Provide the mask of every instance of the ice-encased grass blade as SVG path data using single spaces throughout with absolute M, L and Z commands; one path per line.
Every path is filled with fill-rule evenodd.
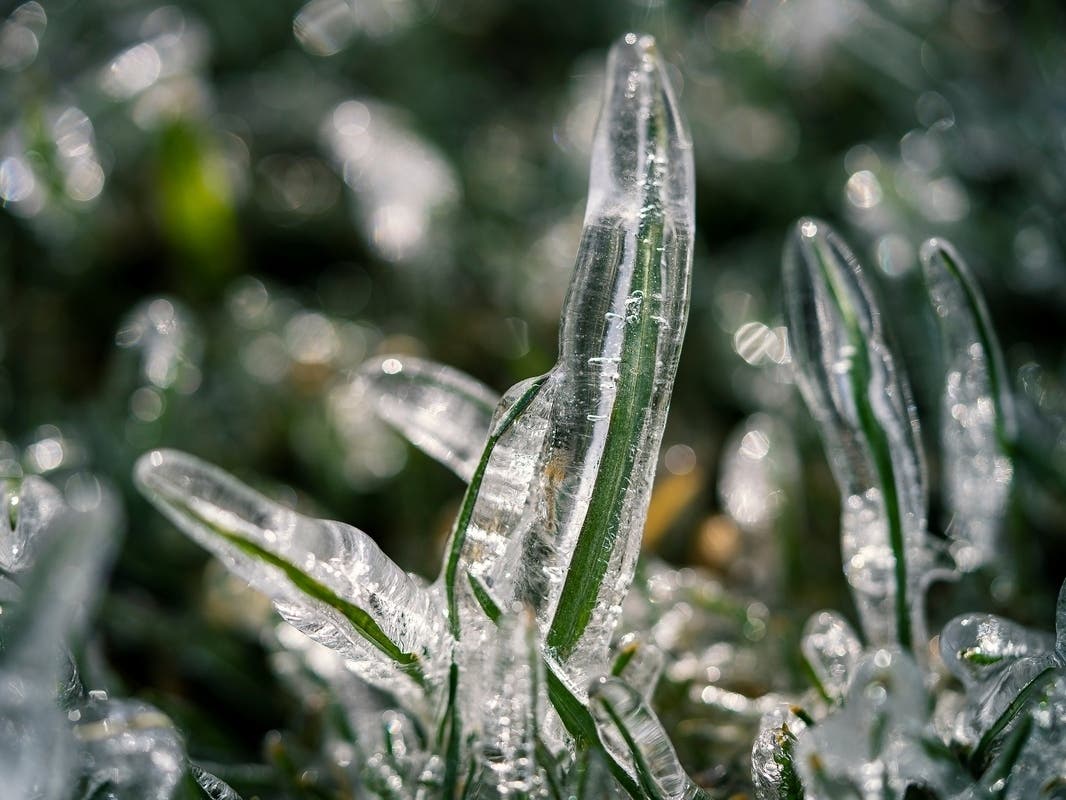
M 563 314 L 557 377 L 565 388 L 560 394 L 564 407 L 549 441 L 555 453 L 570 462 L 553 498 L 555 507 L 547 522 L 558 526 L 554 535 L 560 555 L 568 556 L 562 589 L 552 586 L 551 622 L 546 641 L 565 663 L 582 671 L 602 657 L 623 597 L 631 581 L 688 312 L 693 218 L 692 149 L 664 68 L 651 38 L 628 35 L 611 50 L 605 99 L 593 145 L 585 229 L 574 278 Z
M 940 636 L 940 652 L 946 668 L 961 681 L 966 691 L 967 703 L 956 724 L 955 737 L 963 744 L 971 747 L 970 762 L 976 770 L 984 767 L 992 750 L 1020 713 L 1030 706 L 1048 681 L 1066 672 L 1066 582 L 1059 593 L 1056 617 L 1056 635 L 1033 631 L 1009 620 L 990 614 L 968 614 L 955 618 L 946 625 Z
M 953 246 L 941 239 L 930 239 L 921 248 L 921 263 L 929 298 L 937 320 L 946 367 L 946 379 L 941 405 L 941 441 L 946 502 L 953 517 L 948 531 L 955 563 L 965 572 L 994 560 L 999 552 L 999 531 L 1011 486 L 1013 471 L 1010 449 L 1015 437 L 1013 401 L 1001 352 L 983 297 L 970 271 Z
M 443 612 L 433 595 L 387 558 L 367 535 L 343 523 L 310 519 L 270 500 L 219 469 L 186 454 L 170 450 L 156 450 L 140 458 L 136 468 L 136 482 L 147 497 L 183 531 L 274 602 L 281 616 L 308 636 L 344 654 L 351 668 L 369 682 L 410 701 L 439 680 L 441 667 L 432 654 L 448 650 Z
M 822 611 L 812 616 L 805 625 L 801 641 L 801 650 L 805 664 L 820 695 L 830 704 L 839 704 L 846 694 L 849 681 L 862 652 L 861 644 L 848 622 L 836 612 Z
M 900 650 L 869 650 L 856 666 L 844 703 L 827 717 L 797 735 L 793 761 L 800 775 L 809 800 L 829 800 L 833 798 L 904 798 L 911 786 L 928 788 L 937 797 L 956 797 L 968 781 L 957 759 L 935 737 L 929 719 L 929 699 L 925 690 L 923 672 L 911 656 Z
M 504 607 L 516 601 L 534 607 L 543 635 L 577 685 L 582 687 L 602 663 L 621 600 L 631 580 L 657 452 L 687 316 L 691 258 L 692 200 L 691 145 L 651 38 L 629 35 L 612 48 L 605 101 L 594 145 L 588 208 L 574 276 L 562 317 L 559 361 L 546 377 L 511 388 L 498 407 L 483 458 L 472 479 L 451 539 L 442 576 L 454 633 L 463 628 L 460 615 L 485 616 L 473 586 L 485 586 Z
M 354 377 L 354 383 L 379 417 L 402 434 L 414 445 L 452 470 L 466 482 L 470 481 L 478 465 L 499 398 L 485 385 L 457 370 L 428 360 L 406 355 L 389 355 L 363 363 Z
M 917 420 L 904 375 L 898 371 L 883 333 L 879 312 L 860 264 L 836 234 L 821 220 L 799 220 L 785 247 L 784 281 L 789 332 L 799 388 L 819 427 L 833 473 L 842 495 L 842 547 L 846 577 L 853 590 L 867 639 L 874 644 L 898 643 L 905 648 L 924 648 L 922 596 L 935 562 L 927 534 L 925 471 Z
M 756 800 L 804 800 L 804 791 L 797 772 L 794 759 L 797 734 L 806 728 L 806 724 L 786 707 L 779 707 L 765 714 L 760 722 L 760 728 L 752 748 L 752 778 Z
M 620 760 L 630 764 L 642 794 L 637 796 L 648 800 L 693 800 L 706 797 L 705 793 L 693 783 L 681 765 L 663 726 L 651 709 L 642 692 L 618 678 L 605 678 L 596 683 L 590 691 L 590 703 L 604 746 Z

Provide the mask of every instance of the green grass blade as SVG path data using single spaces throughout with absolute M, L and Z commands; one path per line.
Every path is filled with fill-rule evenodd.
M 801 219 L 785 248 L 784 271 L 787 320 L 798 383 L 810 412 L 818 424 L 842 498 L 842 546 L 846 575 L 853 591 L 867 637 L 872 643 L 924 648 L 922 596 L 936 559 L 926 533 L 925 469 L 917 421 L 904 375 L 898 370 L 882 329 L 879 312 L 861 266 L 837 235 L 823 221 Z
M 184 532 L 218 557 L 225 565 L 272 599 L 283 617 L 307 635 L 346 656 L 366 680 L 411 701 L 423 691 L 440 681 L 442 669 L 432 655 L 450 650 L 436 599 L 386 557 L 366 534 L 341 523 L 309 519 L 273 502 L 218 469 L 177 451 L 152 451 L 137 462 L 136 482 L 149 499 Z
M 921 251 L 923 274 L 940 333 L 947 374 L 941 402 L 941 443 L 946 501 L 953 521 L 948 531 L 956 564 L 966 572 L 993 561 L 999 556 L 1000 529 L 1010 491 L 1013 474 L 1011 452 L 1016 436 L 1012 395 L 999 346 L 982 295 L 967 265 L 948 242 L 933 238 L 924 244 Z
M 602 739 L 607 749 L 618 753 L 632 765 L 642 793 L 641 797 L 651 800 L 691 800 L 705 797 L 704 792 L 693 783 L 680 764 L 666 733 L 641 692 L 617 678 L 608 678 L 597 683 L 591 692 L 593 714 Z

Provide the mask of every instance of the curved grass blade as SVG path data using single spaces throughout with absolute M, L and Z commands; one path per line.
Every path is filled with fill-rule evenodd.
M 191 456 L 176 451 L 160 450 L 143 455 L 136 467 L 137 486 L 177 526 L 220 559 L 231 570 L 272 599 L 282 618 L 315 640 L 345 655 L 351 668 L 368 681 L 411 701 L 440 680 L 442 667 L 431 655 L 438 650 L 448 650 L 441 612 L 433 596 L 383 554 L 366 534 L 342 523 L 310 519 L 273 502 L 222 471 Z
M 368 361 L 361 366 L 354 377 L 355 386 L 368 400 L 379 417 L 402 434 L 414 445 L 449 468 L 465 481 L 469 482 L 478 466 L 498 398 L 488 387 L 455 369 L 427 360 L 405 355 L 391 355 Z
M 905 377 L 897 369 L 882 330 L 879 312 L 859 263 L 838 236 L 823 221 L 801 219 L 786 246 L 784 264 L 787 318 L 798 384 L 810 412 L 818 424 L 842 499 L 842 546 L 846 576 L 851 586 L 867 637 L 872 643 L 924 648 L 922 597 L 936 559 L 926 532 L 925 471 L 918 426 Z
M 1010 450 L 1016 437 L 1013 401 L 1002 356 L 982 295 L 968 267 L 948 241 L 931 238 L 921 248 L 922 271 L 941 335 L 941 344 L 947 368 L 941 407 L 941 442 L 947 504 L 954 517 L 948 531 L 955 563 L 965 572 L 995 560 L 999 551 L 999 533 L 1014 474 Z
M 602 739 L 606 748 L 631 765 L 642 793 L 640 797 L 650 800 L 692 800 L 706 797 L 705 793 L 693 783 L 682 767 L 666 733 L 641 692 L 617 678 L 606 678 L 597 683 L 590 692 L 593 714 Z

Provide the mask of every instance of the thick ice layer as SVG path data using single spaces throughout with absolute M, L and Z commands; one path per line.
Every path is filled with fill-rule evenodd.
M 119 797 L 135 797 L 144 800 L 171 800 L 176 788 L 185 776 L 186 764 L 183 742 L 170 720 L 156 709 L 138 701 L 113 701 L 92 699 L 78 711 L 78 720 L 73 727 L 73 734 L 78 743 L 80 756 L 86 768 L 87 797 L 104 788 Z
M 781 706 L 765 714 L 760 723 L 760 728 L 752 746 L 752 778 L 756 800 L 789 800 L 800 795 L 802 791 L 794 763 L 794 751 L 797 734 L 805 729 L 806 725 L 785 706 Z
M 945 493 L 952 521 L 948 529 L 954 561 L 965 572 L 993 561 L 999 553 L 999 533 L 1013 477 L 1013 464 L 1007 447 L 1014 436 L 1014 415 L 1009 383 L 1000 350 L 982 295 L 967 266 L 948 242 L 934 238 L 922 245 L 921 258 L 927 290 L 938 321 L 947 377 L 941 403 L 941 440 Z
M 452 470 L 465 481 L 469 482 L 479 463 L 494 410 L 500 400 L 490 389 L 474 379 L 452 368 L 412 356 L 392 355 L 366 362 L 358 371 L 354 379 L 356 390 L 361 392 L 379 417 L 402 433 L 410 442 Z
M 448 657 L 443 614 L 433 595 L 387 558 L 366 534 L 342 523 L 310 519 L 273 502 L 218 469 L 177 451 L 152 451 L 138 462 L 135 477 L 146 494 L 172 521 L 231 569 L 273 600 L 283 618 L 310 637 L 344 654 L 350 668 L 372 683 L 411 699 L 415 685 L 426 687 L 440 678 L 441 663 L 434 659 Z
M 502 619 L 492 655 L 492 661 L 480 705 L 481 719 L 480 759 L 482 766 L 482 782 L 502 798 L 516 797 L 531 798 L 547 797 L 546 782 L 537 762 L 536 741 L 544 711 L 544 685 L 535 620 L 532 614 L 519 607 Z
M 861 266 L 837 235 L 823 221 L 801 219 L 785 247 L 784 274 L 789 332 L 798 382 L 809 411 L 818 423 L 833 472 L 842 496 L 842 546 L 846 578 L 851 584 L 867 638 L 875 644 L 900 643 L 905 647 L 924 647 L 922 597 L 934 560 L 926 530 L 926 484 L 918 424 L 905 377 L 899 372 L 883 335 L 879 313 Z
M 503 604 L 519 601 L 533 606 L 546 640 L 579 685 L 585 685 L 605 659 L 607 645 L 631 578 L 687 314 L 691 257 L 692 193 L 691 143 L 680 120 L 665 71 L 650 38 L 631 35 L 615 46 L 610 57 L 606 97 L 594 145 L 588 208 L 574 276 L 563 314 L 558 363 L 541 383 L 521 385 L 509 392 L 496 416 L 498 427 L 519 401 L 527 404 L 494 439 L 482 482 L 471 486 L 469 515 L 460 518 L 451 546 L 459 552 L 454 566 L 444 577 L 464 614 L 481 614 L 466 585 L 466 573 L 482 577 Z

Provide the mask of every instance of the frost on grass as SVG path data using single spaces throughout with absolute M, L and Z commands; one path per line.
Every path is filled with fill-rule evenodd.
M 340 734 L 335 744 L 360 751 L 354 778 L 364 791 L 380 796 L 555 797 L 581 781 L 588 797 L 692 797 L 699 793 L 682 771 L 640 688 L 624 685 L 625 677 L 649 681 L 659 669 L 643 654 L 590 703 L 588 685 L 611 670 L 609 648 L 634 569 L 688 310 L 693 216 L 691 144 L 652 38 L 630 34 L 610 53 L 604 103 L 593 146 L 588 205 L 572 283 L 562 314 L 558 363 L 547 374 L 515 385 L 497 403 L 488 388 L 450 369 L 411 357 L 389 356 L 363 366 L 354 382 L 378 415 L 469 483 L 436 581 L 428 586 L 397 568 L 363 533 L 340 523 L 309 519 L 266 499 L 215 468 L 175 451 L 152 451 L 137 465 L 137 481 L 149 498 L 181 528 L 270 598 L 288 623 L 343 658 L 343 667 L 391 694 L 400 706 L 384 744 L 409 725 L 420 732 L 378 752 Z M 320 676 L 329 659 L 317 657 Z

